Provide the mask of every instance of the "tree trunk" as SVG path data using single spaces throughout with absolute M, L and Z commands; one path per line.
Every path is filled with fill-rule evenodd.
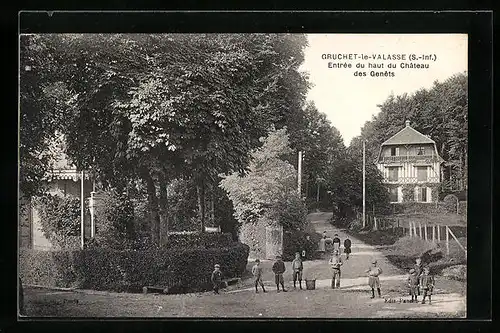
M 196 187 L 197 191 L 198 203 L 198 208 L 200 223 L 201 232 L 204 233 L 205 231 L 205 187 L 204 180 L 202 177 L 197 183 Z
M 159 237 L 161 245 L 166 245 L 168 241 L 169 221 L 168 200 L 167 185 L 167 181 L 164 172 L 160 172 L 159 176 L 160 194 L 159 202 L 160 220 L 160 224 Z
M 145 171 L 143 175 L 143 179 L 145 180 L 147 189 L 148 199 L 148 203 L 150 215 L 150 221 L 151 241 L 155 244 L 159 244 L 159 226 L 160 224 L 158 210 L 158 199 L 156 195 L 156 189 L 153 178 L 149 172 Z

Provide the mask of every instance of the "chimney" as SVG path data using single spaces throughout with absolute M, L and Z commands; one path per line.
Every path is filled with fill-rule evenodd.
M 410 127 L 410 120 L 407 120 L 405 121 L 406 127 Z

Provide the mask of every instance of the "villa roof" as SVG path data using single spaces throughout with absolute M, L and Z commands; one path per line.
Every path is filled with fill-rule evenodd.
M 405 127 L 394 135 L 381 144 L 382 146 L 387 145 L 391 145 L 414 144 L 435 144 L 435 141 L 434 141 L 425 135 L 419 132 L 413 128 L 409 125 L 409 121 L 407 121 Z

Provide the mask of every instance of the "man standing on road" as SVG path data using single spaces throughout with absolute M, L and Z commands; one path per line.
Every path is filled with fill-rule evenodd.
M 329 262 L 333 272 L 331 285 L 331 289 L 340 288 L 340 282 L 341 272 L 340 267 L 343 263 L 338 250 L 334 250 L 334 253 L 332 257 Z
M 335 250 L 339 252 L 340 254 L 340 247 L 341 241 L 339 237 L 338 238 L 338 234 L 335 234 L 333 240 L 333 248 L 334 252 Z
M 377 266 L 377 260 L 373 260 L 372 263 L 372 267 L 365 271 L 367 272 L 369 276 L 369 280 L 368 282 L 372 292 L 372 294 L 371 298 L 375 298 L 375 289 L 377 289 L 378 294 L 379 298 L 381 297 L 380 282 L 379 275 L 383 273 L 381 268 Z

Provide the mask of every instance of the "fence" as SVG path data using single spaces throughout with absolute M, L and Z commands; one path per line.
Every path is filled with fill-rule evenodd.
M 418 237 L 427 241 L 431 241 L 435 243 L 442 241 L 441 234 L 442 229 L 444 234 L 444 239 L 446 246 L 447 255 L 451 254 L 450 253 L 450 235 L 458 245 L 465 253 L 467 257 L 467 249 L 460 243 L 458 239 L 449 226 L 431 225 L 424 224 L 413 222 L 409 222 L 409 237 Z M 431 230 L 429 233 L 429 229 Z

